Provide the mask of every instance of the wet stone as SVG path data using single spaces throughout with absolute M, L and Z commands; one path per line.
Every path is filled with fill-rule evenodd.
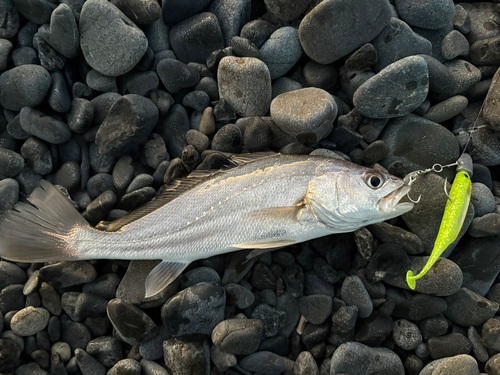
M 117 339 L 113 337 L 109 336 L 102 336 L 92 340 L 87 344 L 86 348 L 86 352 L 91 355 L 95 358 L 102 364 L 107 367 L 112 367 L 119 361 L 123 359 L 122 347 L 122 343 Z
M 247 355 L 256 351 L 262 339 L 264 331 L 262 321 L 258 319 L 233 319 L 229 320 L 226 320 L 218 324 L 214 329 L 211 336 L 214 344 L 221 351 L 238 355 Z
M 242 143 L 242 136 L 241 132 L 237 126 L 233 124 L 227 124 L 220 129 L 215 135 L 212 141 L 212 149 L 218 151 L 233 153 L 239 153 L 241 149 Z
M 454 117 L 463 111 L 468 105 L 468 101 L 466 97 L 460 95 L 456 95 L 441 102 L 429 108 L 429 110 L 422 117 L 437 123 L 441 123 Z
M 68 287 L 93 281 L 96 277 L 96 270 L 91 264 L 85 261 L 64 261 L 61 262 L 42 267 L 39 271 L 41 280 L 46 281 L 50 281 L 50 284 L 57 288 L 62 287 Z
M 224 319 L 224 307 L 226 298 L 224 289 L 216 283 L 200 283 L 183 290 L 168 300 L 162 307 L 161 313 L 163 322 L 171 335 L 176 336 L 181 336 L 193 334 L 201 334 L 210 335 L 214 327 Z
M 381 1 L 370 1 L 360 0 L 355 2 L 341 1 L 327 1 L 318 5 L 303 18 L 299 27 L 299 36 L 302 47 L 308 56 L 315 61 L 322 64 L 329 64 L 352 52 L 365 43 L 369 42 L 382 31 L 389 21 L 391 16 L 391 9 L 388 3 Z M 343 43 L 335 43 L 336 40 L 343 40 Z
M 411 56 L 400 60 L 390 65 L 384 69 L 377 75 L 368 80 L 359 87 L 354 94 L 353 103 L 364 116 L 375 118 L 389 118 L 402 116 L 411 112 L 417 108 L 426 98 L 429 88 L 429 84 L 426 61 L 417 56 Z M 389 81 L 394 83 L 387 87 Z
M 467 354 L 471 352 L 472 346 L 470 342 L 466 337 L 459 333 L 451 333 L 447 335 L 441 336 L 431 337 L 427 342 L 429 349 L 430 354 L 433 359 L 437 359 L 445 357 L 448 357 L 460 354 Z
M 169 374 L 176 375 L 199 374 L 206 374 L 210 373 L 210 346 L 208 340 L 193 340 L 175 337 L 163 342 L 164 358 L 166 367 Z
M 194 86 L 200 81 L 200 76 L 197 70 L 181 62 L 171 58 L 166 58 L 159 62 L 156 68 L 158 76 L 169 92 L 174 94 L 179 92 L 182 88 L 189 88 Z
M 299 38 L 299 33 L 296 28 L 289 26 L 280 28 L 272 33 L 269 38 L 260 48 L 260 58 L 268 67 L 271 79 L 276 79 L 284 75 L 295 65 L 302 55 L 303 50 Z
M 43 308 L 37 308 L 30 306 L 17 312 L 12 318 L 10 324 L 12 331 L 16 334 L 20 336 L 30 336 L 35 334 L 43 330 L 47 326 L 50 316 L 49 312 Z
M 233 283 L 225 285 L 226 297 L 228 305 L 236 307 L 240 309 L 244 309 L 250 306 L 254 303 L 255 298 L 252 292 L 248 289 L 238 284 Z

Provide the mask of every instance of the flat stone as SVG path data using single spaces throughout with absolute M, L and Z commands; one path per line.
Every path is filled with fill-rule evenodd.
M 50 25 L 43 25 L 39 30 L 40 36 L 58 52 L 67 58 L 74 58 L 80 53 L 80 35 L 76 21 L 72 11 L 68 5 L 61 3 L 57 7 L 51 14 Z
M 445 298 L 448 305 L 447 310 L 443 313 L 446 317 L 456 324 L 467 327 L 470 326 L 478 326 L 483 324 L 495 314 L 498 309 L 498 303 L 489 301 L 489 300 L 466 288 L 460 288 L 456 293 Z
M 469 56 L 469 43 L 466 38 L 461 32 L 457 30 L 453 30 L 443 39 L 441 47 L 441 51 L 443 58 L 447 60 L 451 60 L 457 57 L 462 56 Z M 473 61 L 474 65 L 478 65 L 477 63 Z M 472 54 L 471 57 L 472 60 Z
M 275 98 L 271 103 L 271 116 L 274 122 L 285 132 L 303 142 L 310 144 L 314 144 L 328 135 L 333 130 L 333 122 L 337 114 L 337 104 L 331 95 L 323 90 L 315 88 L 307 88 L 282 94 Z
M 302 55 L 302 49 L 297 29 L 289 26 L 288 26 L 277 29 L 262 46 L 259 51 L 260 53 L 260 58 L 268 67 L 272 80 L 277 79 L 285 74 L 295 65 Z
M 361 85 L 354 94 L 353 102 L 357 109 L 365 116 L 373 118 L 386 118 L 399 117 L 408 114 L 417 108 L 425 99 L 428 93 L 429 87 L 429 81 L 427 69 L 427 65 L 424 59 L 417 56 L 411 56 L 400 60 L 386 67 L 379 73 Z
M 396 0 L 395 5 L 397 10 L 402 19 L 410 25 L 427 29 L 435 30 L 440 28 L 451 22 L 455 14 L 455 7 L 452 0 L 441 0 L 437 1 L 421 0 L 416 1 L 400 0 Z
M 327 0 L 320 3 L 302 19 L 299 28 L 299 36 L 302 47 L 308 56 L 318 63 L 329 64 L 352 52 L 378 35 L 388 23 L 391 17 L 391 9 L 389 3 L 379 0 L 375 1 L 359 0 L 354 1 L 344 0 Z M 343 43 L 337 43 L 340 39 Z
M 48 142 L 54 144 L 60 144 L 69 141 L 71 137 L 71 133 L 69 128 L 66 124 L 31 107 L 23 107 L 20 113 L 20 122 L 22 129 L 28 133 Z
M 39 332 L 43 330 L 47 325 L 49 321 L 50 315 L 46 309 L 42 308 L 37 308 L 29 306 L 17 312 L 12 318 L 10 324 L 12 331 L 16 334 L 20 336 L 29 336 L 34 335 Z
M 82 9 L 79 24 L 80 34 L 80 43 L 83 54 L 86 60 L 92 68 L 103 74 L 111 76 L 118 76 L 124 74 L 132 69 L 139 61 L 147 50 L 147 39 L 143 32 L 126 16 L 113 4 L 104 0 L 88 0 L 84 5 Z
M 263 335 L 263 325 L 261 321 L 257 319 L 232 319 L 223 321 L 216 326 L 212 332 L 212 341 L 219 349 L 219 350 L 237 355 L 247 355 L 257 351 Z
M 450 119 L 454 117 L 463 111 L 468 105 L 468 101 L 466 97 L 460 95 L 456 95 L 441 102 L 429 108 L 429 110 L 423 115 L 423 119 L 424 118 L 437 123 L 441 123 Z
M 263 116 L 268 112 L 271 101 L 271 77 L 267 66 L 261 61 L 255 58 L 224 57 L 219 64 L 218 73 L 218 84 L 220 96 L 226 100 L 239 116 Z

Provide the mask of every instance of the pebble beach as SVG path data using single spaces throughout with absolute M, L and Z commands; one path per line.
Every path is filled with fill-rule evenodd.
M 499 1 L 407 0 L 73 0 L 0 0 L 0 216 L 26 200 L 43 179 L 55 185 L 92 226 L 117 219 L 153 200 L 171 184 L 197 170 L 214 170 L 231 164 L 230 155 L 263 152 L 321 156 L 346 160 L 403 178 L 410 172 L 454 163 L 465 150 L 473 159 L 472 196 L 460 235 L 413 291 L 406 283 L 406 270 L 421 271 L 430 256 L 441 221 L 455 173 L 454 167 L 420 176 L 412 186 L 410 197 L 421 200 L 405 215 L 349 233 L 332 235 L 293 245 L 247 260 L 249 249 L 195 261 L 161 293 L 145 298 L 145 279 L 160 260 L 98 260 L 22 264 L 0 259 L 0 375 L 500 375 L 500 5 Z

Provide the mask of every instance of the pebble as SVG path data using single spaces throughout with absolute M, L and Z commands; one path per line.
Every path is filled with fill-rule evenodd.
M 86 84 L 92 89 L 98 91 L 107 92 L 105 91 L 113 92 L 117 92 L 118 90 L 116 79 L 116 77 L 112 76 L 108 76 L 100 73 L 96 70 L 91 70 L 86 76 Z
M 92 68 L 103 74 L 110 76 L 118 76 L 126 73 L 132 69 L 139 61 L 147 50 L 147 39 L 143 32 L 126 16 L 117 7 L 111 3 L 103 0 L 90 0 L 85 3 L 82 9 L 79 23 L 80 37 L 80 44 L 86 61 Z
M 114 186 L 113 183 L 113 179 L 111 175 L 107 173 L 98 173 L 90 178 L 87 183 L 87 190 L 92 199 L 96 198 L 100 195 L 109 190 L 113 190 Z
M 213 268 L 207 267 L 199 267 L 186 272 L 182 275 L 180 288 L 183 289 L 190 287 L 203 282 L 212 282 L 217 284 L 221 284 L 221 279 L 219 275 Z
M 61 303 L 61 299 L 59 295 L 55 289 L 50 285 L 45 282 L 42 282 L 39 289 L 39 293 L 41 297 L 42 301 L 42 306 L 53 315 L 57 316 L 61 315 L 62 311 Z
M 219 95 L 217 82 L 214 78 L 210 77 L 202 77 L 198 83 L 195 87 L 196 92 L 197 91 L 203 91 L 208 94 L 209 97 L 211 102 L 213 101 L 217 101 L 219 99 Z
M 12 318 L 10 325 L 11 328 L 14 333 L 20 336 L 30 336 L 35 334 L 45 329 L 49 321 L 50 315 L 46 309 L 39 307 L 36 308 L 31 306 L 29 306 L 17 312 Z
M 441 48 L 441 52 L 444 59 L 449 60 L 455 59 L 460 56 L 469 56 L 469 43 L 466 38 L 461 32 L 457 30 L 452 30 L 449 34 L 445 36 L 442 42 Z M 471 61 L 476 65 L 483 65 L 481 64 L 477 64 L 477 61 L 475 61 L 471 52 Z
M 83 349 L 77 348 L 75 351 L 75 357 L 79 368 L 83 375 L 105 375 L 106 371 L 105 367 L 90 355 Z
M 0 181 L 0 215 L 1 215 L 14 207 L 14 205 L 18 202 L 19 196 L 19 183 L 15 179 L 9 178 L 5 178 Z M 0 158 L 1 156 L 1 148 L 0 150 Z
M 500 129 L 500 123 L 497 118 L 498 114 L 498 111 L 495 105 L 498 97 L 497 91 L 500 74 L 500 72 L 497 71 L 494 76 L 491 85 L 489 89 L 484 103 L 483 118 L 494 131 Z M 482 164 L 489 165 L 484 163 Z M 1 75 L 0 80 L 1 82 Z
M 144 145 L 144 152 L 147 164 L 149 166 L 152 168 L 157 169 L 163 161 L 169 161 L 170 157 L 166 148 L 165 142 L 163 138 L 159 134 L 153 133 L 151 136 L 152 139 L 149 139 Z
M 492 350 L 498 351 L 498 348 L 500 348 L 500 322 L 494 318 L 490 318 L 484 324 L 482 328 L 482 337 L 479 343 L 485 347 Z M 477 330 L 475 333 L 477 334 Z
M 353 102 L 357 109 L 365 116 L 375 118 L 386 118 L 399 117 L 409 113 L 416 109 L 426 98 L 429 88 L 429 82 L 427 68 L 425 60 L 417 56 L 411 56 L 400 60 L 384 68 L 381 72 L 365 82 L 356 91 L 353 98 Z M 387 86 L 387 82 L 392 82 L 391 86 Z
M 430 365 L 436 363 L 432 374 L 454 374 L 475 375 L 479 374 L 478 364 L 476 360 L 471 356 L 466 354 L 460 354 L 449 358 L 446 358 L 441 361 L 437 360 L 432 362 L 422 370 L 422 375 L 428 374 L 425 371 Z
M 8 149 L 2 148 L 0 146 L 0 180 L 18 175 L 23 169 L 24 165 L 24 160 L 23 156 L 15 152 Z
M 395 62 L 406 57 L 421 54 L 431 54 L 432 46 L 431 42 L 413 31 L 407 23 L 397 18 L 391 18 L 389 23 L 375 39 L 370 43 L 376 51 L 372 52 L 359 52 L 364 58 L 369 57 L 375 53 L 377 60 L 372 65 L 375 72 L 378 72 Z M 365 64 L 369 66 L 366 60 L 356 64 L 346 62 L 346 67 L 356 69 L 361 69 L 366 67 L 360 64 Z M 349 59 L 353 59 L 352 55 Z M 373 61 L 374 59 L 368 59 Z
M 232 153 L 238 153 L 241 151 L 242 143 L 242 136 L 241 132 L 237 126 L 233 124 L 227 124 L 218 130 L 214 137 L 212 141 L 212 149 L 218 151 Z
M 102 336 L 92 340 L 87 344 L 86 348 L 86 352 L 91 355 L 95 358 L 106 367 L 112 367 L 121 360 L 123 359 L 122 347 L 122 343 L 117 339 L 113 337 L 109 336 Z
M 63 288 L 82 284 L 93 281 L 96 277 L 97 273 L 94 267 L 86 261 L 64 261 L 62 262 L 56 263 L 42 267 L 39 271 L 40 273 L 40 279 L 43 281 L 50 281 L 51 285 L 57 288 Z
M 272 101 L 270 110 L 272 119 L 282 130 L 296 138 L 300 141 L 310 144 L 314 144 L 328 135 L 333 129 L 333 122 L 337 114 L 337 106 L 334 100 L 330 94 L 323 90 L 315 88 L 306 88 L 279 95 Z
M 60 360 L 64 362 L 64 363 L 68 362 L 71 358 L 71 349 L 67 342 L 55 342 L 52 346 L 50 351 L 52 355 L 56 354 L 59 356 Z
M 162 307 L 161 314 L 163 322 L 167 328 L 169 333 L 175 336 L 180 336 L 192 334 L 205 334 L 210 335 L 215 326 L 223 320 L 224 316 L 224 307 L 226 298 L 224 289 L 219 285 L 213 282 L 209 283 L 203 282 L 185 289 L 175 295 L 166 302 Z
M 143 173 L 136 176 L 132 181 L 126 190 L 126 193 L 130 193 L 132 192 L 152 185 L 154 181 L 153 177 L 151 175 Z
M 51 14 L 50 19 L 50 24 L 42 25 L 38 31 L 43 39 L 53 47 L 60 54 L 67 58 L 74 58 L 79 54 L 80 48 L 80 35 L 77 23 L 71 9 L 67 4 L 61 3 L 57 7 Z
M 317 325 L 321 324 L 331 315 L 332 311 L 332 297 L 325 295 L 321 295 L 317 295 L 305 296 L 300 299 L 300 311 L 303 316 L 310 322 Z
M 470 236 L 478 238 L 478 237 L 493 236 L 500 234 L 500 214 L 496 213 L 489 213 L 480 217 L 474 218 L 467 232 Z
M 70 130 L 66 124 L 33 108 L 27 107 L 23 107 L 20 113 L 20 124 L 23 130 L 29 134 L 35 136 L 52 144 L 59 144 L 67 142 L 71 139 L 71 134 Z
M 241 359 L 240 365 L 243 369 L 249 372 L 256 373 L 264 375 L 280 374 L 286 370 L 293 370 L 294 362 L 291 360 L 268 351 L 259 351 L 259 352 L 251 354 Z
M 208 11 L 214 13 L 219 21 L 224 39 L 224 45 L 229 46 L 232 38 L 238 35 L 243 26 L 250 21 L 251 11 L 251 0 L 216 0 L 211 2 L 209 6 L 207 7 Z
M 444 312 L 447 308 L 447 304 L 445 300 L 441 298 L 428 295 L 424 294 L 415 294 L 411 299 L 408 307 L 408 315 L 411 320 L 415 321 L 419 321 L 423 319 L 431 317 Z
M 121 97 L 116 101 L 110 109 L 109 113 L 99 128 L 96 135 L 96 143 L 101 155 L 107 154 L 116 155 L 122 154 L 131 150 L 144 140 L 145 140 L 157 122 L 159 117 L 159 113 L 157 108 L 151 100 L 135 94 L 129 94 Z
M 173 375 L 196 374 L 210 374 L 210 346 L 208 340 L 199 340 L 175 337 L 163 342 L 164 358 L 166 367 L 169 374 Z
M 485 367 L 485 371 L 490 374 L 496 374 L 500 373 L 500 353 L 493 356 L 486 362 Z
M 216 345 L 211 347 L 211 359 L 214 364 L 219 371 L 224 371 L 237 364 L 237 357 L 233 354 L 221 351 Z
M 75 133 L 83 133 L 88 130 L 89 130 L 92 125 L 93 120 L 94 116 L 94 108 L 93 104 L 89 100 L 82 98 L 75 98 L 72 102 L 70 111 L 68 115 L 68 120 L 67 124 L 71 131 Z
M 194 146 L 197 152 L 201 153 L 202 152 L 209 148 L 210 144 L 210 141 L 208 137 L 203 133 L 199 131 L 194 129 L 191 129 L 187 131 L 186 136 L 186 142 L 190 145 Z M 201 130 L 201 125 L 200 128 Z
M 361 280 L 358 276 L 349 276 L 344 279 L 341 290 L 341 298 L 345 301 L 348 306 L 354 306 L 358 307 L 358 316 L 361 318 L 366 318 L 372 313 L 373 309 L 373 305 L 371 300 L 366 289 Z
M 311 353 L 306 351 L 302 351 L 298 356 L 295 362 L 293 370 L 294 375 L 319 375 L 319 370 L 315 360 Z
M 272 80 L 276 79 L 284 75 L 295 65 L 302 55 L 303 50 L 299 38 L 299 31 L 295 28 L 290 26 L 286 26 L 278 29 L 270 35 L 269 39 L 260 47 L 260 59 L 267 65 Z
M 166 25 L 173 25 L 178 23 L 181 21 L 198 13 L 206 7 L 210 1 L 208 0 L 195 1 L 193 0 L 189 1 L 177 0 L 172 1 L 162 1 L 163 17 L 164 21 Z
M 467 337 L 472 345 L 472 350 L 475 356 L 479 362 L 487 362 L 489 358 L 488 352 L 483 344 L 482 339 L 475 327 L 469 327 L 467 330 Z
M 14 284 L 6 287 L 1 290 L 0 295 L 0 309 L 3 314 L 10 312 L 8 311 L 20 310 L 25 307 L 26 298 L 23 292 L 23 285 L 19 284 Z
M 218 73 L 218 85 L 220 97 L 225 99 L 238 115 L 243 117 L 254 116 L 263 116 L 268 112 L 271 101 L 271 83 L 272 75 L 270 75 L 268 67 L 261 61 L 255 58 L 246 57 L 242 58 L 229 56 L 223 58 L 219 64 Z
M 116 363 L 107 373 L 107 375 L 141 375 L 141 367 L 138 361 L 134 359 L 130 358 L 126 358 Z
M 251 319 L 258 319 L 262 321 L 264 334 L 265 337 L 272 337 L 276 336 L 285 325 L 286 317 L 286 312 L 279 309 L 280 308 L 274 308 L 264 303 L 257 305 L 251 314 Z
M 269 22 L 261 19 L 257 19 L 249 22 L 243 26 L 240 33 L 240 37 L 245 38 L 249 40 L 259 49 L 264 43 L 277 28 L 276 26 Z
M 256 351 L 263 337 L 264 329 L 262 321 L 258 319 L 231 319 L 220 322 L 213 330 L 211 334 L 212 341 L 217 348 L 221 351 L 237 355 L 248 355 Z
M 421 333 L 416 324 L 404 319 L 400 319 L 393 323 L 393 329 L 392 336 L 396 344 L 400 347 L 405 350 L 412 350 L 416 348 L 422 341 L 422 337 Z
M 469 340 L 463 335 L 459 333 L 451 333 L 447 335 L 431 337 L 427 342 L 429 349 L 430 354 L 433 359 L 436 359 L 453 356 L 460 354 L 467 354 L 471 352 L 472 346 Z
M 179 60 L 186 64 L 191 62 L 195 62 L 204 64 L 209 56 L 214 51 L 224 49 L 224 42 L 221 28 L 218 19 L 213 13 L 207 12 L 202 12 L 186 19 L 172 27 L 170 31 L 170 41 L 173 51 Z
M 154 23 L 160 19 L 162 15 L 161 7 L 157 2 L 149 0 L 139 0 L 131 1 L 117 0 L 113 0 L 112 3 L 122 11 L 131 21 L 137 25 L 149 25 Z
M 333 329 L 342 333 L 347 333 L 353 330 L 355 326 L 357 318 L 358 312 L 358 308 L 355 306 L 340 306 L 332 315 L 332 329 Z M 367 320 L 364 321 L 366 324 Z
M 63 187 L 72 193 L 80 187 L 81 183 L 81 174 L 82 176 L 80 165 L 73 161 L 69 161 L 71 162 L 64 163 L 54 176 L 53 183 Z
M 397 10 L 402 19 L 410 25 L 427 29 L 433 30 L 441 28 L 451 22 L 455 15 L 455 6 L 453 2 L 445 0 L 435 1 L 422 0 L 415 2 L 411 2 L 407 0 L 396 0 L 395 5 Z
M 162 366 L 152 361 L 144 359 L 141 359 L 139 363 L 140 363 L 142 371 L 143 371 L 144 375 L 169 375 L 166 369 Z
M 349 342 L 341 344 L 334 353 L 331 359 L 331 373 L 364 373 L 368 374 L 379 373 L 383 373 L 389 375 L 405 375 L 402 361 L 395 353 L 386 348 L 371 348 L 363 344 L 355 342 Z
M 430 107 L 429 109 L 422 117 L 429 120 L 437 123 L 441 123 L 445 121 L 449 120 L 457 115 L 463 111 L 468 105 L 468 101 L 466 97 L 460 95 L 456 95 L 441 102 L 435 105 Z
M 158 327 L 150 317 L 136 306 L 130 304 L 119 298 L 117 298 L 110 301 L 107 306 L 107 314 L 113 326 L 123 340 L 131 345 L 135 345 L 140 344 L 149 340 L 156 336 L 158 332 Z
M 488 38 L 490 39 L 479 40 L 473 43 L 470 48 L 470 58 L 472 63 L 477 66 L 482 65 L 498 65 L 500 62 L 500 37 Z
M 5 108 L 14 111 L 19 111 L 24 107 L 36 107 L 41 103 L 47 94 L 50 88 L 51 80 L 49 72 L 44 68 L 38 65 L 27 64 L 13 68 L 4 72 L 0 76 L 0 85 L 2 88 L 0 95 L 0 104 Z
M 84 324 L 71 321 L 67 315 L 62 315 L 60 319 L 61 321 L 61 341 L 66 342 L 70 346 L 72 353 L 75 349 L 80 348 L 84 349 L 91 340 L 91 335 L 88 329 Z
M 157 360 L 163 358 L 163 350 L 162 345 L 163 341 L 170 339 L 172 336 L 167 332 L 167 328 L 163 324 L 159 326 L 159 330 L 158 335 L 153 338 L 152 339 L 141 344 L 139 348 L 139 353 L 144 359 L 151 360 Z
M 243 57 L 253 57 L 258 58 L 260 57 L 260 53 L 257 47 L 248 39 L 236 36 L 231 39 L 231 46 L 236 56 Z
M 200 76 L 197 70 L 177 60 L 170 58 L 166 58 L 159 62 L 156 69 L 158 76 L 169 92 L 174 94 L 179 92 L 181 89 L 193 87 L 199 82 Z
M 481 183 L 477 182 L 473 182 L 472 187 L 471 202 L 474 207 L 476 216 L 480 217 L 486 214 L 494 212 L 495 207 L 495 200 L 493 194 L 489 188 L 485 185 Z
M 495 314 L 498 309 L 498 303 L 489 301 L 489 300 L 466 288 L 462 287 L 456 293 L 445 298 L 447 305 L 444 315 L 453 322 L 466 327 L 471 326 L 478 326 L 483 324 Z

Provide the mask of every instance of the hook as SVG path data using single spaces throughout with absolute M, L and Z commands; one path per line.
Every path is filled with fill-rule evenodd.
M 420 194 L 417 200 L 413 200 L 410 196 L 408 191 L 408 193 L 406 195 L 409 200 L 413 203 L 415 203 L 415 204 L 420 202 L 421 196 Z
M 449 195 L 447 191 L 447 178 L 446 176 L 444 186 L 444 190 L 445 194 L 450 202 L 454 202 L 453 201 Z

